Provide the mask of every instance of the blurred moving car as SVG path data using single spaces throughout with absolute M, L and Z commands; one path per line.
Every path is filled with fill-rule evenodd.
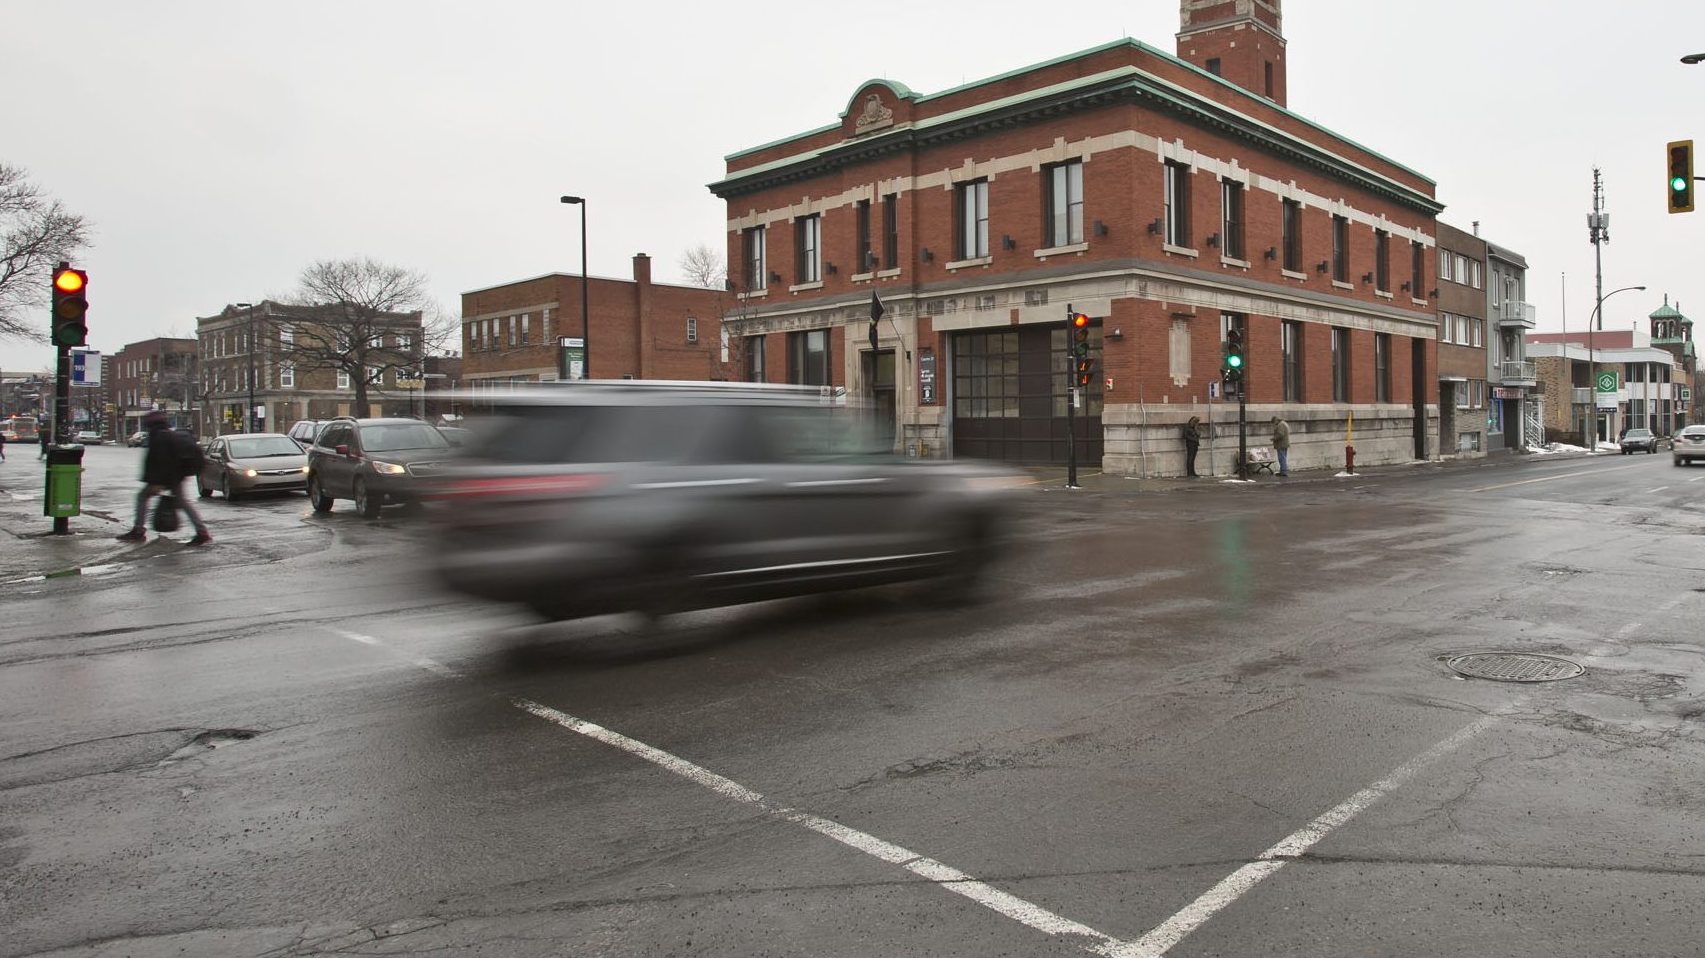
M 655 614 L 934 577 L 961 594 L 972 589 L 998 551 L 1022 476 L 989 464 L 899 458 L 869 428 L 870 414 L 821 397 L 817 388 L 716 384 L 611 383 L 519 390 L 495 398 L 494 416 L 433 485 L 433 514 L 441 526 L 436 571 L 451 588 L 476 596 L 523 604 L 551 620 L 636 610 Z
M 1671 446 L 1673 464 L 1677 466 L 1687 465 L 1696 460 L 1705 459 L 1705 425 L 1690 425 L 1681 429 L 1674 435 Z
M 146 445 L 147 435 L 146 431 L 138 431 L 131 434 L 126 441 L 126 445 L 130 447 L 140 447 Z
M 254 433 L 215 437 L 205 444 L 203 468 L 195 480 L 199 497 L 208 498 L 217 489 L 227 501 L 234 501 L 250 493 L 302 490 L 306 483 L 307 459 L 305 451 L 287 436 L 277 433 Z
M 1627 455 L 1637 451 L 1644 451 L 1651 455 L 1656 453 L 1659 439 L 1651 430 L 1644 428 L 1631 428 L 1624 433 L 1619 441 L 1621 453 Z
M 468 429 L 455 426 L 437 426 L 439 431 L 451 445 L 458 448 L 466 445 L 470 434 Z
M 451 453 L 450 444 L 434 426 L 418 420 L 398 418 L 330 419 L 320 429 L 308 451 L 307 493 L 316 512 L 330 512 L 336 498 L 353 499 L 358 512 L 365 518 L 377 518 L 386 503 L 413 503 L 417 501 L 416 479 L 434 474 Z

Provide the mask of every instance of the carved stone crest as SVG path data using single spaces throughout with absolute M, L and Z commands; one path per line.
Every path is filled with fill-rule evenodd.
M 863 134 L 893 125 L 893 111 L 883 106 L 878 94 L 871 94 L 866 100 L 863 111 L 855 118 L 855 134 Z

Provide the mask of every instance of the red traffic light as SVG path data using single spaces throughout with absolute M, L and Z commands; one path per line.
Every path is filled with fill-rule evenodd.
M 1089 324 L 1090 320 L 1087 315 L 1079 312 L 1074 312 L 1071 317 L 1071 323 L 1074 329 L 1085 329 Z

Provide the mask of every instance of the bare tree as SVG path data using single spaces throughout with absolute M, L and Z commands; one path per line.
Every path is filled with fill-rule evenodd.
M 67 212 L 59 201 L 50 198 L 26 178 L 24 170 L 0 162 L 0 337 L 44 341 L 49 327 L 45 316 L 34 322 L 26 312 L 32 307 L 43 305 L 47 299 L 51 268 L 88 244 L 89 226 L 82 216 Z
M 722 255 L 707 244 L 702 243 L 688 250 L 681 255 L 678 265 L 687 279 L 697 286 L 707 288 L 726 289 L 727 274 Z
M 382 382 L 385 371 L 402 370 L 417 376 L 422 356 L 440 346 L 430 339 L 447 335 L 445 323 L 423 324 L 423 310 L 434 305 L 427 293 L 426 277 L 414 271 L 365 258 L 317 261 L 302 272 L 289 309 L 268 319 L 274 329 L 288 325 L 290 336 L 269 335 L 269 341 L 280 342 L 281 359 L 299 369 L 340 371 L 346 374 L 354 389 L 354 408 L 366 409 L 369 388 Z
M 741 380 L 747 372 L 746 353 L 750 343 L 743 331 L 755 312 L 747 299 L 739 294 L 730 278 L 722 255 L 707 244 L 702 243 L 682 253 L 678 263 L 679 269 L 693 285 L 719 290 L 718 307 L 721 339 L 725 357 L 719 362 L 721 379 Z

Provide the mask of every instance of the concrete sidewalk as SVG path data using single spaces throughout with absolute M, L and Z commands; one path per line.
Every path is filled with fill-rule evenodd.
M 0 475 L 0 585 L 52 576 L 81 574 L 82 570 L 118 562 L 136 553 L 150 551 L 150 546 L 120 543 L 113 538 L 130 527 L 129 519 L 86 505 L 84 513 L 69 520 L 70 535 L 52 535 L 53 520 L 43 514 L 44 473 L 41 468 L 21 470 L 13 467 Z

